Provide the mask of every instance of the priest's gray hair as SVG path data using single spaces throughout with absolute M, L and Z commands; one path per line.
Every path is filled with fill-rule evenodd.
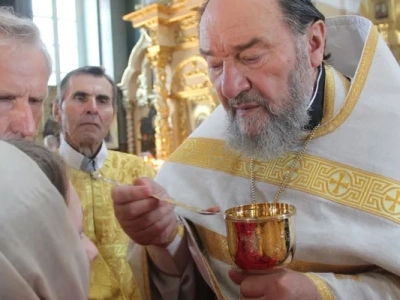
M 308 27 L 313 23 L 319 20 L 325 21 L 325 16 L 316 8 L 311 0 L 274 0 L 277 1 L 282 11 L 285 20 L 291 30 L 293 35 L 297 37 L 305 34 Z M 210 0 L 208 0 L 201 6 L 199 14 L 200 20 Z M 329 59 L 330 55 L 326 54 L 324 57 L 325 60 Z
M 311 0 L 274 0 L 277 1 L 282 11 L 286 21 L 290 27 L 293 33 L 298 34 L 304 34 L 308 26 L 314 22 L 318 20 L 325 21 L 325 17 L 314 5 Z M 200 8 L 199 14 L 201 18 L 210 0 L 207 0 Z
M 319 20 L 325 21 L 325 17 L 314 5 L 311 0 L 277 0 L 281 7 L 285 19 L 292 31 L 295 35 L 300 34 L 305 34 L 308 26 L 315 22 Z
M 47 65 L 48 72 L 49 78 L 52 72 L 52 63 L 51 58 L 46 47 L 43 42 L 40 36 L 40 32 L 37 26 L 33 22 L 33 21 L 27 18 L 17 16 L 10 7 L 0 7 L 0 45 L 11 45 L 15 46 L 26 45 L 30 45 L 39 48 L 43 53 L 45 57 Z

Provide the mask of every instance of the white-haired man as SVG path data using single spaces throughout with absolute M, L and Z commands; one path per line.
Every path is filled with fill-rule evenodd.
M 48 89 L 48 80 L 51 73 L 52 66 L 50 57 L 40 37 L 39 30 L 31 20 L 17 17 L 8 9 L 4 7 L 0 9 L 0 136 L 15 137 L 34 139 L 37 127 L 41 120 L 42 114 L 42 104 L 47 95 Z
M 17 17 L 14 13 L 7 8 L 0 7 L 0 139 L 34 139 L 38 126 L 41 121 L 43 106 L 43 102 L 47 96 L 48 88 L 48 80 L 51 74 L 52 67 L 51 60 L 46 48 L 41 39 L 39 30 L 35 24 L 29 19 Z M 72 217 L 77 218 L 75 214 L 78 210 L 73 210 Z M 88 294 L 89 287 L 85 285 L 85 293 Z M 24 180 L 23 174 L 21 174 L 21 181 Z M 49 192 L 44 189 L 42 193 Z

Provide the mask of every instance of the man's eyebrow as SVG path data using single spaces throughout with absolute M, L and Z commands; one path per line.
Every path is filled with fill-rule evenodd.
M 252 47 L 256 45 L 268 45 L 268 44 L 264 39 L 256 37 L 257 38 L 253 38 L 247 42 L 246 43 L 240 44 L 233 46 L 233 49 L 237 52 L 241 52 Z M 211 50 L 204 49 L 200 48 L 199 50 L 201 55 L 206 56 L 215 56 L 213 51 Z
M 82 91 L 76 91 L 75 93 L 74 91 L 73 98 L 80 96 L 78 97 L 84 97 L 84 98 L 89 96 L 90 94 L 86 92 Z
M 16 98 L 24 96 L 24 94 L 22 93 L 9 92 L 6 90 L 1 90 L 0 93 L 0 97 L 3 98 Z M 31 100 L 42 102 L 46 99 L 47 95 L 48 94 L 39 94 L 35 95 L 30 95 L 29 98 Z
M 104 94 L 100 94 L 96 96 L 96 99 L 101 100 L 109 100 L 110 98 L 108 95 Z
M 2 92 L 0 90 L 0 96 L 3 98 L 11 98 L 21 96 L 18 94 L 19 95 L 12 94 L 14 93 Z

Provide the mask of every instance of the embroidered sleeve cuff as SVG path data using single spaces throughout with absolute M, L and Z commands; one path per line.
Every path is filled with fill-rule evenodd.
M 316 287 L 320 295 L 320 298 L 323 300 L 333 300 L 335 299 L 331 290 L 327 283 L 321 278 L 314 274 L 310 273 L 306 273 L 305 275 L 311 280 Z

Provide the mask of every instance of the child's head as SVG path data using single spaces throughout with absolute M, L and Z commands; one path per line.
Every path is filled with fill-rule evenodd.
M 74 224 L 77 229 L 81 239 L 82 244 L 87 254 L 89 261 L 91 261 L 97 256 L 98 252 L 96 247 L 83 232 L 83 216 L 82 209 L 79 197 L 77 193 L 69 181 L 66 172 L 66 168 L 64 162 L 60 156 L 41 146 L 32 141 L 26 140 L 7 140 L 8 143 L 13 145 L 32 159 L 39 167 L 63 197 L 68 206 Z
M 5 141 L 11 144 L 30 157 L 39 167 L 48 178 L 52 184 L 56 187 L 67 203 L 68 186 L 68 182 L 66 172 L 66 168 L 64 163 L 61 157 L 53 153 L 49 150 L 44 147 L 39 145 L 32 141 L 26 140 L 14 139 Z

